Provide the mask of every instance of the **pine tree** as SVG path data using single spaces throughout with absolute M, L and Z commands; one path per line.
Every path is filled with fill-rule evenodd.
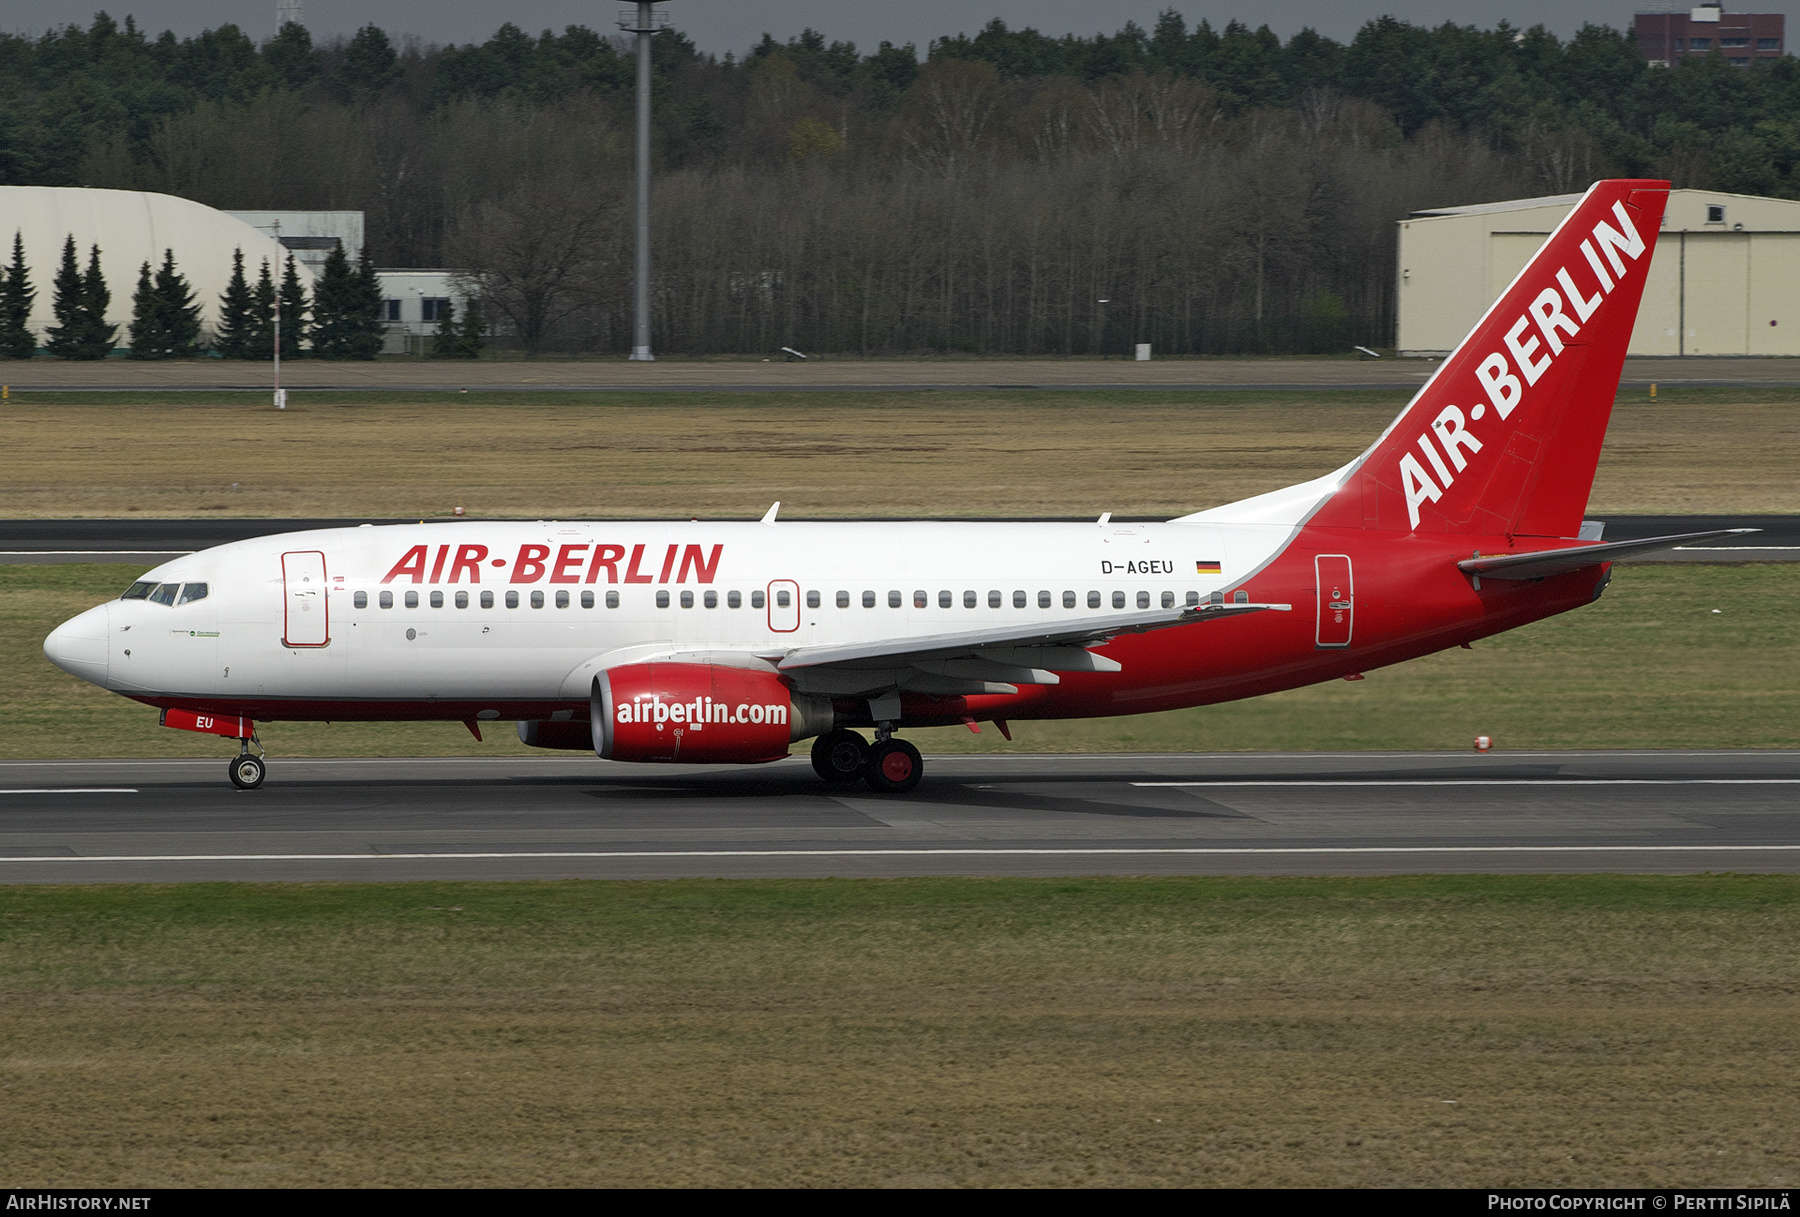
M 187 280 L 177 269 L 172 250 L 166 247 L 164 260 L 155 277 L 155 290 L 161 307 L 166 341 L 164 358 L 194 358 L 198 353 L 201 309 Z
M 75 241 L 71 233 L 66 239 L 59 269 L 53 283 L 52 309 L 55 323 L 47 329 L 46 346 L 51 355 L 64 359 L 78 359 L 82 347 L 84 286 L 77 257 Z
M 314 355 L 326 359 L 373 359 L 385 341 L 385 325 L 381 317 L 383 302 L 379 280 L 365 246 L 353 270 L 340 245 L 329 254 L 314 293 L 314 323 L 311 332 Z
M 309 309 L 306 289 L 299 277 L 294 256 L 287 257 L 279 291 L 280 317 L 281 321 L 280 354 L 283 359 L 300 358 L 303 353 L 302 343 L 310 338 L 312 328 L 308 324 Z M 317 305 L 317 293 L 315 289 L 313 304 Z
M 461 354 L 467 358 L 478 358 L 487 344 L 487 324 L 477 301 L 471 298 L 458 329 L 458 338 Z
M 81 296 L 81 332 L 78 358 L 90 360 L 105 358 L 115 347 L 118 327 L 105 321 L 110 302 L 110 294 L 101 271 L 99 247 L 95 244 L 90 247 L 90 256 L 87 269 L 82 279 Z
M 222 357 L 234 359 L 255 358 L 256 319 L 254 315 L 255 298 L 245 276 L 242 249 L 234 249 L 233 270 L 226 289 L 220 298 L 219 321 L 215 337 L 215 349 Z M 263 273 L 267 277 L 267 265 L 265 260 Z
M 29 326 L 29 318 L 36 293 L 31 287 L 25 262 L 22 232 L 16 231 L 11 265 L 0 273 L 0 358 L 29 359 L 36 353 L 37 341 Z
M 383 291 L 367 245 L 360 252 L 355 280 L 354 317 L 355 323 L 352 333 L 351 357 L 361 359 L 374 359 L 381 351 L 386 339 L 386 328 Z
M 432 341 L 432 353 L 437 358 L 455 358 L 463 355 L 459 340 L 459 330 L 456 324 L 456 311 L 452 301 L 446 299 L 439 301 L 437 325 Z
M 156 291 L 149 262 L 141 264 L 139 279 L 133 297 L 133 315 L 128 338 L 130 347 L 129 357 L 133 359 L 158 359 L 166 357 L 164 348 L 169 334 L 163 304 Z
M 349 316 L 354 307 L 354 276 L 340 243 L 330 251 L 313 289 L 312 324 L 309 331 L 313 354 L 319 358 L 343 358 L 348 344 Z
M 273 352 L 273 324 L 276 290 L 268 260 L 264 259 L 261 264 L 258 281 L 252 296 L 250 310 L 251 328 L 246 341 L 245 358 L 269 359 Z

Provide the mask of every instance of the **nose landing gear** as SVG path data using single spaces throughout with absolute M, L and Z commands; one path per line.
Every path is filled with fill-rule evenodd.
M 240 754 L 231 760 L 228 769 L 229 778 L 233 785 L 242 790 L 256 789 L 262 784 L 266 775 L 266 764 L 263 756 L 252 755 L 249 750 L 251 742 L 256 738 L 252 736 L 240 739 Z M 261 748 L 260 741 L 256 741 L 260 753 Z

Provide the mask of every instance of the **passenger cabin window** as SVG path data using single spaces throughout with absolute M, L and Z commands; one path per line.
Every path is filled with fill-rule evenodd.
M 887 599 L 888 607 L 894 609 L 901 608 L 903 601 L 903 597 L 901 592 L 897 589 L 891 589 L 887 595 Z
M 739 591 L 734 590 L 727 593 L 727 607 L 731 609 L 738 609 L 742 607 L 742 597 Z
M 1149 591 L 1139 591 L 1136 596 L 1136 607 L 1140 609 L 1147 609 L 1151 607 L 1151 599 Z
M 173 606 L 181 585 L 177 583 L 163 583 L 156 587 L 150 594 L 148 598 L 150 602 L 166 606 Z
M 353 606 L 358 609 L 366 609 L 368 604 L 367 592 L 358 590 L 353 595 Z
M 709 590 L 703 594 L 703 603 L 705 608 L 710 609 L 717 609 L 719 601 L 717 591 Z M 816 603 L 816 592 L 814 595 Z
M 417 591 L 408 590 L 404 594 L 404 606 L 410 609 L 419 607 L 419 596 Z
M 619 593 L 616 591 L 608 591 L 606 594 L 605 602 L 607 609 L 617 609 L 620 605 Z
M 120 598 L 124 600 L 139 600 L 147 598 L 157 585 L 157 581 L 151 580 L 141 580 L 133 583 Z
M 876 593 L 872 590 L 865 590 L 861 595 L 862 606 L 866 609 L 873 609 L 876 605 Z
M 1062 595 L 1062 604 L 1065 609 L 1073 609 L 1077 607 L 1077 596 L 1075 592 L 1071 590 L 1067 590 Z
M 379 593 L 378 604 L 381 609 L 390 609 L 394 606 L 393 593 L 389 590 L 384 590 Z
M 559 609 L 565 609 L 569 608 L 571 603 L 570 596 L 567 590 L 558 590 L 555 596 L 555 606 Z
M 1087 607 L 1091 609 L 1098 609 L 1102 607 L 1102 597 L 1100 592 L 1092 590 L 1087 593 Z
M 1015 590 L 1012 599 L 1013 607 L 1017 609 L 1022 609 L 1027 607 L 1027 593 L 1022 590 Z
M 454 602 L 456 608 L 461 609 L 467 609 L 469 606 L 469 593 L 466 591 L 459 591 L 455 593 Z
M 913 594 L 913 607 L 916 609 L 924 609 L 929 607 L 929 594 L 923 589 L 917 589 Z
M 949 590 L 940 590 L 938 597 L 938 604 L 941 609 L 949 609 L 953 607 L 954 603 L 954 594 Z
M 582 609 L 593 609 L 596 603 L 594 591 L 588 590 L 584 590 L 581 594 L 580 602 Z
M 444 593 L 440 590 L 434 590 L 429 593 L 429 606 L 435 609 L 444 607 Z
M 208 597 L 208 584 L 203 582 L 191 582 L 183 585 L 182 592 L 176 604 L 185 604 L 204 599 Z
M 694 607 L 695 601 L 693 592 L 690 590 L 683 590 L 680 594 L 680 606 L 684 609 L 690 609 Z M 785 593 L 783 595 L 785 599 Z
M 1112 596 L 1112 607 L 1115 609 L 1122 609 L 1126 607 L 1126 594 L 1122 591 L 1115 591 Z
M 515 609 L 519 607 L 520 603 L 519 593 L 515 590 L 510 590 L 505 593 L 505 606 L 509 609 Z
M 806 606 L 811 609 L 818 609 L 821 605 L 821 598 L 820 593 L 816 590 L 809 590 L 806 594 Z
M 1233 592 L 1233 604 L 1249 604 L 1249 594 L 1246 589 Z
M 987 599 L 989 609 L 998 609 L 1002 607 L 1003 599 L 1002 591 L 995 589 L 989 591 Z
M 963 606 L 968 609 L 973 609 L 978 607 L 978 594 L 973 590 L 965 590 L 963 597 Z
M 1175 598 L 1174 591 L 1165 591 L 1161 593 L 1161 607 L 1166 609 L 1173 607 Z
M 1052 607 L 1052 593 L 1047 590 L 1041 590 L 1038 594 L 1038 607 L 1041 609 L 1048 609 Z
M 530 594 L 530 606 L 534 609 L 541 609 L 545 607 L 545 596 L 542 590 L 533 590 Z
M 495 603 L 494 592 L 485 590 L 480 593 L 480 607 L 484 609 L 490 609 L 494 607 Z
M 1195 591 L 1187 591 L 1184 602 L 1187 607 L 1196 607 L 1200 602 L 1199 592 Z
M 669 593 L 665 590 L 660 590 L 656 593 L 655 600 L 656 607 L 660 609 L 666 609 L 670 607 L 670 598 Z
M 755 609 L 763 609 L 765 606 L 765 593 L 759 589 L 751 593 L 751 606 Z
M 836 607 L 841 609 L 850 607 L 850 596 L 847 590 L 841 590 L 836 593 L 835 600 Z
M 776 592 L 776 603 L 778 607 L 785 608 L 790 607 L 791 603 L 790 591 L 783 589 Z M 684 593 L 684 598 L 691 595 L 688 593 Z

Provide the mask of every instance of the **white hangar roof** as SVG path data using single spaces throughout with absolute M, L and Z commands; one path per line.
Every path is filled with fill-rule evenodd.
M 54 283 L 67 237 L 74 235 L 80 265 L 85 272 L 90 246 L 99 245 L 101 267 L 111 296 L 107 320 L 119 326 L 118 344 L 126 344 L 139 268 L 146 261 L 156 270 L 168 248 L 202 308 L 202 327 L 211 330 L 216 324 L 219 300 L 230 278 L 234 249 L 243 249 L 247 279 L 253 284 L 265 257 L 278 281 L 286 250 L 268 233 L 203 204 L 159 193 L 69 187 L 0 186 L 0 262 L 10 264 L 14 232 L 22 234 L 31 285 L 37 292 L 29 325 L 41 335 L 53 322 Z M 298 272 L 310 288 L 311 273 L 302 265 Z

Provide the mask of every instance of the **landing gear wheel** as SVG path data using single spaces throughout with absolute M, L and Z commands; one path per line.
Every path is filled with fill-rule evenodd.
M 249 790 L 259 787 L 263 782 L 266 775 L 266 765 L 260 758 L 246 753 L 232 759 L 229 768 L 229 776 L 233 785 L 240 789 Z
M 874 745 L 869 751 L 864 781 L 877 793 L 898 794 L 910 791 L 919 784 L 923 773 L 922 759 L 917 749 L 905 740 L 891 738 Z
M 840 785 L 853 783 L 863 777 L 869 754 L 869 748 L 863 737 L 852 731 L 841 729 L 819 736 L 811 749 L 811 762 L 818 775 L 829 784 Z

